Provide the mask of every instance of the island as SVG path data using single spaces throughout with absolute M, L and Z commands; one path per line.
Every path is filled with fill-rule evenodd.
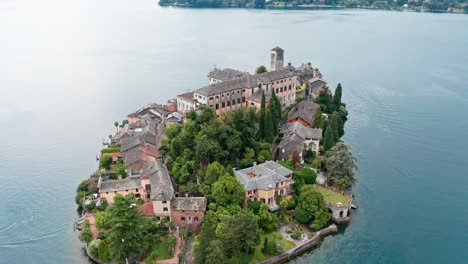
M 306 62 L 296 67 L 289 63 L 285 64 L 284 50 L 276 46 L 270 51 L 271 67 L 259 66 L 253 74 L 229 68 L 221 69 L 215 68 L 208 72 L 208 85 L 180 95 L 164 104 L 151 103 L 130 114 L 121 122 L 114 122 L 115 133 L 103 142 L 104 147 L 97 156 L 99 167 L 89 178 L 78 185 L 76 199 L 80 213 L 75 222 L 86 253 L 94 262 L 105 263 L 282 263 L 318 245 L 325 236 L 339 232 L 339 226 L 350 222 L 351 208 L 356 208 L 350 189 L 355 182 L 356 160 L 349 145 L 343 143 L 344 127 L 348 114 L 342 99 L 342 87 L 339 83 L 333 94 L 319 69 Z

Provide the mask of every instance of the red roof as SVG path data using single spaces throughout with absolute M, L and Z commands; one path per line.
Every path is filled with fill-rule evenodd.
M 146 202 L 139 207 L 139 210 L 143 215 L 148 216 L 152 216 L 156 215 L 154 213 L 153 204 L 150 200 L 150 202 Z
M 170 112 L 176 112 L 177 110 L 177 106 L 174 102 L 173 104 L 169 104 L 166 106 L 166 110 Z
M 118 160 L 118 159 L 123 157 L 123 154 L 120 152 L 117 152 L 113 153 L 103 153 L 102 156 L 111 156 L 113 161 L 114 161 L 114 162 Z

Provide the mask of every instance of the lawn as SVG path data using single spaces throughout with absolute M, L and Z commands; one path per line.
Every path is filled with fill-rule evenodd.
M 343 204 L 344 205 L 348 205 L 350 201 L 351 198 L 334 191 L 320 186 L 316 186 L 315 189 L 323 195 L 325 201 L 333 205 L 335 205 L 339 202 Z
M 250 263 L 257 263 L 271 257 L 270 255 L 266 255 L 262 253 L 265 238 L 268 238 L 268 241 L 276 241 L 278 252 L 278 254 L 282 253 L 295 247 L 294 243 L 290 241 L 285 239 L 280 233 L 275 231 L 276 232 L 266 233 L 268 234 L 263 233 L 261 234 L 259 243 L 255 249 L 255 252 L 251 259 Z
M 168 244 L 163 241 L 155 241 L 157 242 L 153 242 L 151 246 L 151 250 L 148 250 L 148 255 L 154 253 L 156 256 L 156 260 L 161 260 L 170 259 L 174 256 L 170 255 L 170 250 Z

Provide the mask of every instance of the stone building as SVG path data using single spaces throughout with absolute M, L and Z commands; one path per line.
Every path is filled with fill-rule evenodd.
M 240 182 L 246 192 L 245 203 L 249 200 L 256 201 L 260 201 L 268 205 L 271 211 L 276 211 L 279 207 L 276 203 L 277 196 L 286 197 L 293 191 L 292 185 L 294 182 L 292 179 L 293 172 L 290 170 L 273 161 L 266 161 L 266 162 L 258 165 L 254 163 L 254 166 L 240 170 L 236 170 L 234 171 L 236 179 Z
M 310 100 L 304 100 L 300 102 L 293 108 L 292 108 L 288 114 L 288 123 L 290 123 L 299 122 L 305 126 L 310 127 L 314 121 L 314 117 L 316 109 L 321 106 Z
M 320 150 L 320 141 L 322 138 L 322 129 L 311 128 L 303 125 L 301 122 L 294 122 L 290 124 L 287 124 L 285 128 L 282 129 L 283 137 L 280 143 L 279 143 L 275 152 L 275 159 L 285 161 L 287 161 L 292 154 L 296 151 L 299 153 L 300 160 L 302 163 L 305 152 L 309 149 L 313 151 L 318 155 Z
M 284 50 L 279 47 L 274 47 L 276 48 L 271 49 L 271 71 L 273 71 L 282 70 L 284 65 Z
M 249 75 L 249 73 L 236 70 L 228 68 L 222 69 L 218 69 L 216 68 L 209 72 L 208 76 L 207 74 L 208 80 L 208 84 L 212 84 L 230 80 L 237 78 L 242 77 Z
M 185 114 L 191 111 L 191 110 L 195 110 L 195 105 L 194 101 L 193 92 L 189 92 L 177 96 L 176 100 L 177 104 L 177 111 L 180 113 Z
M 206 206 L 207 201 L 205 197 L 187 197 L 178 197 L 174 198 L 171 202 L 171 219 L 177 226 L 185 228 L 185 227 L 189 227 L 199 231 L 205 214 Z

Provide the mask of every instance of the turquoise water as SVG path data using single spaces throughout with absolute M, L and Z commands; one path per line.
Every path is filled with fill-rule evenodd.
M 0 263 L 86 263 L 72 227 L 76 211 L 74 200 L 75 186 L 96 168 L 95 156 L 100 147 L 101 140 L 114 131 L 113 123 L 149 101 L 164 102 L 177 94 L 206 84 L 206 73 L 215 65 L 252 71 L 260 64 L 268 65 L 269 49 L 278 45 L 286 50 L 286 59 L 296 65 L 309 61 L 324 74 L 332 88 L 341 81 L 350 114 L 345 137 L 359 159 L 358 182 L 354 189 L 360 209 L 353 212 L 353 222 L 342 234 L 327 238 L 318 249 L 297 259 L 292 263 L 466 263 L 468 240 L 467 168 L 468 136 L 468 16 L 355 10 L 311 11 L 159 8 L 156 1 L 102 0 L 98 1 L 44 0 L 0 0 L 0 181 Z

